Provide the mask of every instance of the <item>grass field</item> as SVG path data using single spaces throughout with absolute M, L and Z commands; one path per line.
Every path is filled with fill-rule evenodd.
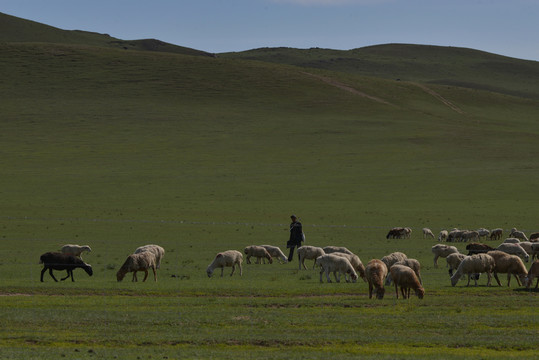
M 477 287 L 451 287 L 444 260 L 434 269 L 430 248 L 436 242 L 422 239 L 420 229 L 517 227 L 529 233 L 538 230 L 538 100 L 469 88 L 404 81 L 344 72 L 228 58 L 217 58 L 50 43 L 22 43 L 0 42 L 0 195 L 0 359 L 108 358 L 441 358 L 537 358 L 539 321 L 537 317 L 538 293 L 513 286 L 487 287 L 484 276 Z M 309 245 L 343 245 L 358 254 L 364 263 L 398 250 L 422 262 L 426 298 L 397 299 L 391 286 L 382 301 L 368 299 L 366 283 L 319 284 L 319 270 L 297 270 L 297 264 L 244 265 L 244 276 L 206 278 L 205 269 L 218 251 L 266 243 L 285 247 L 290 213 L 300 215 Z M 93 278 L 76 269 L 74 282 L 54 283 L 47 273 L 41 284 L 39 256 L 66 243 L 89 244 L 93 251 L 83 257 L 95 269 Z M 116 282 L 115 274 L 128 254 L 141 244 L 158 243 L 167 250 L 157 282 Z M 385 240 L 385 235 L 392 226 L 411 226 L 415 232 L 409 240 Z M 518 84 L 502 85 L 518 94 Z M 466 244 L 456 244 L 463 253 Z

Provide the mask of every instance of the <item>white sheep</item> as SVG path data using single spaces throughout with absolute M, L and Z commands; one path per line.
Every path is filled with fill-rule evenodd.
M 401 265 L 406 266 L 412 269 L 420 283 L 421 284 L 422 284 L 422 280 L 420 272 L 421 266 L 419 261 L 415 259 L 408 258 L 406 259 L 395 263 L 390 267 L 397 265 Z M 391 271 L 391 267 L 386 280 L 386 285 L 387 285 L 391 284 L 392 280 Z
M 464 231 L 461 235 L 461 240 L 464 241 L 479 241 L 480 239 L 479 233 L 476 231 Z
M 532 245 L 533 243 L 529 241 L 523 241 L 518 243 L 526 252 L 528 255 L 532 255 L 533 253 L 533 247 Z
M 524 285 L 529 289 L 533 284 L 533 280 L 537 277 L 537 281 L 535 287 L 536 288 L 538 288 L 539 284 L 539 260 L 535 260 L 532 264 L 528 272 L 528 274 L 524 282 Z
M 384 280 L 388 273 L 387 267 L 384 262 L 378 259 L 372 259 L 367 265 L 365 269 L 365 273 L 369 287 L 369 298 L 372 298 L 373 290 L 376 292 L 376 299 L 383 299 L 385 291 L 384 286 Z
M 209 278 L 213 275 L 214 269 L 221 268 L 221 277 L 223 277 L 224 267 L 232 267 L 232 271 L 230 275 L 231 276 L 235 273 L 236 265 L 239 267 L 240 275 L 242 277 L 242 267 L 243 257 L 242 253 L 236 250 L 228 250 L 217 254 L 215 258 L 212 263 L 208 266 L 206 271 Z
M 320 266 L 320 282 L 322 282 L 322 274 L 325 272 L 328 284 L 332 282 L 329 276 L 329 272 L 333 272 L 336 282 L 340 282 L 340 274 L 345 274 L 345 281 L 350 282 L 346 278 L 348 274 L 354 283 L 357 279 L 357 274 L 349 260 L 346 258 L 338 255 L 332 254 L 324 254 L 326 255 L 319 256 L 316 260 L 316 265 Z
M 143 282 L 147 280 L 148 274 L 148 269 L 152 269 L 154 276 L 154 280 L 157 281 L 156 272 L 156 258 L 154 254 L 148 251 L 129 255 L 121 267 L 116 274 L 118 282 L 122 281 L 125 276 L 128 272 L 133 272 L 133 276 L 132 281 L 138 281 L 138 280 L 136 275 L 137 271 L 144 271 L 145 275 L 143 281 Z
M 521 259 L 517 256 L 508 254 L 498 250 L 488 252 L 488 254 L 495 259 L 494 276 L 499 286 L 501 286 L 497 273 L 508 273 L 508 281 L 507 285 L 510 286 L 511 275 L 514 275 L 517 280 L 518 285 L 521 286 L 522 284 L 520 280 L 524 281 L 528 273 L 526 268 L 524 264 Z
M 360 259 L 357 255 L 353 254 L 348 254 L 340 252 L 336 252 L 331 254 L 343 257 L 349 260 L 351 264 L 354 269 L 362 279 L 366 282 L 365 272 L 365 268 Z
M 446 258 L 447 265 L 449 268 L 448 272 L 451 277 L 453 275 L 453 271 L 458 269 L 458 267 L 463 259 L 464 259 L 467 255 L 456 252 L 458 253 L 453 253 L 449 254 Z
M 431 251 L 434 255 L 434 267 L 438 267 L 437 261 L 439 257 L 445 258 L 450 254 L 454 253 L 458 253 L 458 249 L 454 246 L 447 245 L 443 244 L 439 244 L 432 246 Z
M 403 298 L 409 298 L 410 294 L 410 289 L 414 289 L 415 292 L 419 299 L 423 298 L 425 293 L 424 289 L 420 283 L 413 269 L 405 265 L 394 264 L 390 269 L 390 274 L 395 284 L 396 296 L 398 300 L 398 288 L 400 287 Z
M 480 238 L 483 237 L 485 237 L 485 241 L 486 239 L 490 234 L 490 231 L 487 229 L 483 228 L 479 228 L 477 231 L 478 233 Z
M 401 252 L 394 252 L 382 257 L 381 261 L 386 265 L 387 269 L 391 269 L 389 268 L 395 263 L 407 259 L 407 255 Z
M 523 241 L 529 241 L 529 240 L 525 234 L 524 232 L 516 230 L 514 227 L 509 235 L 509 237 L 512 237 L 517 238 Z
M 434 234 L 432 232 L 429 228 L 423 228 L 422 230 L 423 234 L 423 238 L 426 239 L 428 235 L 429 236 L 433 239 L 435 238 Z
M 82 252 L 91 252 L 91 250 L 90 246 L 86 245 L 82 246 L 73 244 L 67 244 L 62 246 L 61 251 L 63 254 L 72 255 L 76 256 L 82 259 L 81 254 L 82 256 Z
M 270 245 L 260 245 L 265 248 L 273 258 L 277 258 L 278 259 L 280 263 L 287 263 L 288 261 L 287 257 L 285 255 L 281 250 L 279 247 Z
M 499 245 L 496 249 L 507 253 L 512 255 L 516 255 L 522 258 L 527 262 L 529 261 L 529 256 L 527 252 L 518 244 L 514 243 L 501 243 L 503 244 Z
M 305 260 L 307 259 L 311 260 L 315 260 L 320 256 L 325 255 L 325 254 L 324 250 L 320 247 L 318 247 L 306 245 L 307 246 L 302 246 L 298 248 L 297 253 L 298 251 L 299 261 L 299 269 L 301 269 L 302 265 L 304 269 L 307 269 L 304 263 Z M 313 270 L 316 264 L 316 261 L 315 261 L 313 265 Z
M 440 232 L 438 236 L 438 240 L 439 242 L 444 241 L 447 239 L 448 235 L 448 231 L 447 230 L 444 230 L 440 231 Z
M 458 281 L 464 274 L 468 274 L 468 282 L 466 286 L 469 286 L 470 280 L 473 274 L 482 273 L 487 273 L 488 278 L 487 282 L 487 286 L 490 286 L 491 283 L 492 273 L 494 270 L 495 265 L 495 261 L 490 255 L 486 254 L 477 254 L 468 256 L 463 259 L 454 275 L 451 278 L 451 283 L 454 287 Z M 477 286 L 477 279 L 474 278 L 475 286 Z
M 161 246 L 153 244 L 149 244 L 151 245 L 145 245 L 137 248 L 134 253 L 136 254 L 148 251 L 152 253 L 155 257 L 156 264 L 156 268 L 159 269 L 160 267 L 161 261 L 165 254 L 165 251 Z
M 331 246 L 327 246 L 323 248 L 325 254 L 336 253 L 336 252 L 348 254 L 353 254 L 352 252 L 345 247 Z
M 256 263 L 259 264 L 261 263 L 261 259 L 267 259 L 271 265 L 273 262 L 272 258 L 268 251 L 263 247 L 261 246 L 251 245 L 246 247 L 245 246 L 244 253 L 247 255 L 246 260 L 247 264 L 251 264 L 250 258 L 252 257 L 256 257 L 257 258 Z

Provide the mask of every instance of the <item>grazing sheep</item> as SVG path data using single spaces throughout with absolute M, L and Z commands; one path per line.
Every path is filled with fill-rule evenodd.
M 433 239 L 435 238 L 434 234 L 432 232 L 429 228 L 423 228 L 422 230 L 423 234 L 423 238 L 426 239 L 428 235 L 429 236 Z
M 420 283 L 421 285 L 422 283 L 422 279 L 420 273 L 421 266 L 419 261 L 415 259 L 412 259 L 408 258 L 406 259 L 395 263 L 391 266 L 397 265 L 401 265 L 406 266 L 412 269 L 414 272 Z M 391 284 L 392 280 L 391 272 L 391 268 L 390 266 L 390 271 L 387 277 L 386 281 L 386 285 L 387 285 Z
M 533 240 L 535 240 L 539 239 L 539 232 L 533 232 L 535 233 L 531 233 L 529 239 L 529 241 L 533 242 Z
M 320 256 L 325 255 L 325 253 L 323 249 L 319 247 L 311 246 L 305 245 L 307 246 L 302 246 L 297 250 L 299 258 L 299 269 L 301 269 L 302 265 L 304 269 L 307 269 L 304 263 L 305 260 L 307 259 L 311 260 L 315 260 Z M 316 261 L 315 261 L 313 265 L 313 270 L 316 264 Z
M 231 277 L 233 275 L 237 264 L 240 272 L 240 276 L 242 276 L 242 267 L 243 257 L 242 253 L 236 250 L 228 250 L 217 254 L 215 258 L 212 263 L 208 266 L 206 271 L 209 278 L 212 276 L 215 268 L 221 268 L 221 278 L 223 275 L 224 267 L 232 267 Z
M 407 257 L 404 253 L 400 252 L 394 252 L 382 257 L 381 261 L 386 265 L 387 269 L 391 269 L 390 268 L 394 263 L 408 259 L 407 258 Z
M 465 249 L 469 251 L 468 255 L 471 255 L 481 253 L 486 253 L 489 251 L 496 250 L 490 246 L 486 244 L 480 243 L 475 243 L 475 242 L 467 245 Z
M 477 230 L 478 234 L 479 234 L 479 238 L 484 237 L 485 239 L 485 241 L 487 237 L 490 236 L 490 232 L 489 230 L 484 228 L 481 228 Z
M 357 255 L 353 254 L 349 254 L 338 252 L 336 252 L 331 254 L 343 257 L 348 259 L 352 265 L 354 269 L 365 282 L 366 282 L 365 272 L 365 268 L 360 259 Z
M 62 281 L 70 277 L 74 283 L 73 273 L 73 269 L 80 268 L 84 269 L 89 276 L 93 276 L 93 271 L 91 265 L 85 263 L 79 258 L 73 255 L 66 254 L 57 252 L 48 252 L 40 255 L 40 263 L 45 264 L 41 272 L 40 281 L 44 283 L 43 277 L 44 273 L 48 268 L 50 276 L 54 279 L 55 282 L 59 282 L 58 281 L 53 274 L 53 270 L 67 270 L 67 275 L 65 278 L 61 278 Z
M 476 231 L 464 231 L 461 235 L 461 241 L 479 241 L 480 237 L 479 238 L 479 233 Z
M 73 244 L 67 244 L 62 246 L 61 251 L 62 253 L 70 255 L 76 256 L 82 259 L 81 255 L 84 251 L 88 252 L 92 252 L 90 246 L 86 245 L 82 246 Z
M 396 239 L 394 238 L 400 239 L 406 237 L 406 232 L 405 228 L 401 227 L 395 227 L 390 230 L 386 236 L 386 239 L 390 239 L 391 238 Z
M 448 232 L 447 230 L 444 230 L 440 231 L 440 232 L 438 236 L 438 241 L 441 242 L 446 240 L 448 236 Z
M 325 272 L 328 284 L 332 282 L 329 276 L 329 272 L 333 272 L 336 282 L 340 282 L 340 274 L 345 274 L 345 279 L 348 283 L 350 281 L 346 279 L 346 275 L 350 276 L 354 283 L 357 279 L 357 275 L 349 260 L 346 258 L 338 255 L 332 254 L 328 254 L 320 256 L 316 260 L 316 265 L 320 266 L 320 281 L 322 284 L 322 274 Z
M 473 274 L 482 273 L 486 272 L 488 277 L 487 286 L 490 286 L 491 283 L 492 273 L 494 271 L 495 263 L 494 259 L 490 255 L 486 254 L 477 254 L 465 257 L 461 262 L 455 273 L 451 278 L 451 283 L 454 287 L 458 281 L 464 274 L 468 274 L 468 282 L 466 286 L 469 286 L 470 280 Z M 477 285 L 477 281 L 478 280 L 474 279 L 476 287 Z
M 503 229 L 499 228 L 495 228 L 497 229 L 493 229 L 490 236 L 490 240 L 500 240 L 503 234 Z
M 250 258 L 252 257 L 256 257 L 257 258 L 256 263 L 259 264 L 261 263 L 261 259 L 268 259 L 269 263 L 272 264 L 273 262 L 272 258 L 268 251 L 263 247 L 261 246 L 251 245 L 246 247 L 245 246 L 244 253 L 247 255 L 246 260 L 247 264 L 251 264 Z
M 453 270 L 457 270 L 459 265 L 466 256 L 466 255 L 459 253 L 451 253 L 453 254 L 449 254 L 446 258 L 447 265 L 449 268 L 448 272 L 451 277 L 453 274 Z
M 345 247 L 329 246 L 327 246 L 323 248 L 325 254 L 336 253 L 343 253 L 347 254 L 352 255 L 353 253 Z
M 446 258 L 449 254 L 454 253 L 458 253 L 458 249 L 454 246 L 451 246 L 443 244 L 437 244 L 432 247 L 431 250 L 434 255 L 434 267 L 437 267 L 437 261 L 439 257 Z
M 462 230 L 455 229 L 455 230 L 450 231 L 446 240 L 448 242 L 453 242 L 460 241 L 463 233 L 465 232 Z
M 156 268 L 158 269 L 160 268 L 161 260 L 164 256 L 165 255 L 165 251 L 161 246 L 153 244 L 149 244 L 151 245 L 145 245 L 140 247 L 136 249 L 134 253 L 136 254 L 141 253 L 146 251 L 150 252 L 155 256 Z
M 511 243 L 503 243 L 495 249 L 505 252 L 509 254 L 516 255 L 522 258 L 527 262 L 529 261 L 529 256 L 526 252 L 519 244 Z
M 495 250 L 488 253 L 495 261 L 494 276 L 499 286 L 501 286 L 497 273 L 508 273 L 508 281 L 507 285 L 510 286 L 511 275 L 513 274 L 517 280 L 518 285 L 521 286 L 522 284 L 520 280 L 524 281 L 528 273 L 526 268 L 524 264 L 521 259 L 517 256 L 508 254 L 499 250 Z
M 533 279 L 537 278 L 537 282 L 536 283 L 535 288 L 538 288 L 539 284 L 539 260 L 535 260 L 532 264 L 528 272 L 528 274 L 524 282 L 524 285 L 529 289 L 533 283 Z
M 128 272 L 133 272 L 132 282 L 138 281 L 136 273 L 139 271 L 143 271 L 145 274 L 143 282 L 147 280 L 148 274 L 148 269 L 152 269 L 154 276 L 154 281 L 157 281 L 156 272 L 156 257 L 153 252 L 147 251 L 142 251 L 142 252 L 129 255 L 121 267 L 116 274 L 118 282 L 122 281 L 125 276 Z
M 533 243 L 529 241 L 523 241 L 518 243 L 526 252 L 528 255 L 532 255 L 533 253 L 533 247 L 532 245 Z
M 517 238 L 508 238 L 504 240 L 504 243 L 520 243 L 520 240 Z
M 383 299 L 385 291 L 384 286 L 384 280 L 388 274 L 388 270 L 384 262 L 380 260 L 376 259 L 372 259 L 367 265 L 365 269 L 365 273 L 369 287 L 369 298 L 372 298 L 373 293 L 373 289 L 375 290 L 377 299 Z
M 410 297 L 410 289 L 414 289 L 415 292 L 419 299 L 423 298 L 425 293 L 424 289 L 420 283 L 413 269 L 409 267 L 404 265 L 394 264 L 390 269 L 390 274 L 394 282 L 397 300 L 398 298 L 398 287 L 400 287 L 403 298 L 405 299 Z
M 514 227 L 509 235 L 510 239 L 512 237 L 517 238 L 523 241 L 529 241 L 529 240 L 526 236 L 524 232 L 516 230 Z
M 285 255 L 281 250 L 280 248 L 276 246 L 266 245 L 260 245 L 265 248 L 273 258 L 277 258 L 278 259 L 280 263 L 287 263 L 288 261 L 287 257 Z

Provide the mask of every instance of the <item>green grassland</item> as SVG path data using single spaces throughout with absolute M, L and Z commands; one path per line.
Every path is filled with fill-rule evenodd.
M 17 359 L 98 358 L 460 358 L 537 358 L 537 292 L 506 285 L 487 288 L 484 276 L 477 287 L 451 286 L 443 259 L 439 268 L 433 266 L 430 248 L 436 242 L 419 235 L 425 225 L 436 232 L 443 228 L 514 227 L 537 232 L 539 102 L 518 84 L 525 71 L 503 87 L 513 92 L 435 84 L 416 78 L 407 81 L 343 71 L 233 58 L 183 55 L 177 53 L 118 49 L 100 44 L 2 39 L 0 43 L 0 195 L 0 357 Z M 320 284 L 318 269 L 298 270 L 298 264 L 244 265 L 243 276 L 206 278 L 205 269 L 218 251 L 266 243 L 285 247 L 290 213 L 300 215 L 309 245 L 345 245 L 365 262 L 399 250 L 421 261 L 426 298 L 397 299 L 391 286 L 382 301 L 368 299 L 365 282 Z M 92 277 L 77 269 L 74 282 L 39 281 L 39 255 L 67 243 L 89 244 L 93 251 L 82 256 L 95 269 Z M 158 243 L 167 251 L 156 282 L 116 282 L 115 274 L 127 255 L 141 244 Z M 414 230 L 411 240 L 385 240 L 385 235 L 392 226 L 410 226 Z M 456 245 L 464 253 L 465 244 Z

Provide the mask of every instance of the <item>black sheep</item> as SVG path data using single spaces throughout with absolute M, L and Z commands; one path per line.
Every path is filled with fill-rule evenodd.
M 85 263 L 79 258 L 75 256 L 56 252 L 48 252 L 40 256 L 40 263 L 44 263 L 44 267 L 41 272 L 41 282 L 43 282 L 43 275 L 48 268 L 51 276 L 56 282 L 58 281 L 53 274 L 53 270 L 67 270 L 67 275 L 65 278 L 61 278 L 62 281 L 70 277 L 74 282 L 73 273 L 73 269 L 78 268 L 83 268 L 89 276 L 93 276 L 93 271 L 91 265 Z

